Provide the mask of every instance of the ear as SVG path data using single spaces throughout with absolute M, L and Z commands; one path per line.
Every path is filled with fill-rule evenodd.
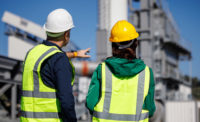
M 69 40 L 70 36 L 70 30 L 69 30 L 65 32 L 64 35 L 65 40 Z

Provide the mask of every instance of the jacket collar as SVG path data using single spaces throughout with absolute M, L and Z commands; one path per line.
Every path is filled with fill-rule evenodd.
M 55 46 L 60 50 L 63 52 L 64 51 L 60 48 L 62 47 L 60 47 L 54 43 L 53 43 L 49 41 L 45 40 L 41 43 L 48 46 Z

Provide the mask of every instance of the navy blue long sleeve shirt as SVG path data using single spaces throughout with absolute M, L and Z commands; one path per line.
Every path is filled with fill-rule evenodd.
M 57 90 L 56 94 L 58 99 L 60 100 L 61 106 L 61 116 L 63 120 L 63 122 L 77 122 L 75 111 L 75 106 L 74 97 L 72 93 L 72 87 L 71 83 L 72 79 L 72 68 L 69 62 L 69 60 L 65 53 L 56 53 L 56 54 L 52 56 L 43 63 L 41 69 L 41 76 L 44 83 L 46 85 Z M 55 44 L 48 41 L 45 41 L 42 43 L 48 46 L 57 46 L 62 52 L 62 49 L 58 46 Z

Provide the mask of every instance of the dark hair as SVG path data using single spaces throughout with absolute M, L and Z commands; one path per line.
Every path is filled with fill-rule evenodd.
M 130 41 L 127 41 L 119 43 L 112 43 L 112 54 L 114 57 L 123 58 L 130 60 L 135 59 L 136 57 L 136 49 L 138 42 L 138 41 L 139 40 L 135 39 L 131 46 L 127 48 L 121 49 L 119 49 L 119 45 L 126 45 L 130 43 Z

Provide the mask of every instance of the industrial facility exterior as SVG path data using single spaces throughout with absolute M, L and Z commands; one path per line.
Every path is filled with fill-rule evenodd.
M 111 28 L 118 20 L 127 20 L 135 26 L 140 35 L 139 39 L 139 46 L 137 50 L 137 56 L 143 60 L 147 65 L 153 69 L 156 83 L 155 97 L 157 101 L 157 110 L 166 111 L 163 115 L 157 111 L 156 116 L 165 116 L 165 122 L 172 122 L 179 119 L 169 119 L 173 114 L 169 114 L 174 106 L 176 106 L 176 110 L 185 106 L 185 101 L 191 101 L 187 103 L 189 107 L 183 110 L 191 109 L 195 114 L 190 116 L 190 118 L 195 118 L 190 122 L 198 122 L 198 108 L 200 108 L 199 104 L 192 100 L 191 87 L 191 81 L 186 81 L 180 72 L 179 67 L 179 62 L 185 60 L 190 62 L 192 55 L 188 47 L 183 46 L 181 42 L 181 36 L 179 33 L 175 23 L 169 11 L 165 9 L 162 0 L 98 0 L 98 17 L 97 38 L 96 42 L 97 46 L 97 62 L 90 62 L 75 60 L 73 62 L 77 71 L 76 74 L 76 80 L 74 88 L 74 94 L 76 98 L 77 104 L 76 108 L 78 112 L 77 114 L 79 118 L 83 117 L 88 114 L 85 108 L 84 103 L 92 72 L 94 71 L 99 62 L 103 60 L 107 57 L 111 56 L 111 44 L 109 41 L 108 42 Z M 2 21 L 7 24 L 7 28 L 5 31 L 8 36 L 8 57 L 0 56 L 0 81 L 2 84 L 0 91 L 0 97 L 11 87 L 11 98 L 10 103 L 11 112 L 10 118 L 4 121 L 15 121 L 17 112 L 16 108 L 19 104 L 19 91 L 21 83 L 23 60 L 27 51 L 35 45 L 39 43 L 46 38 L 45 33 L 41 26 L 20 17 L 9 12 L 5 12 L 4 16 L 2 17 Z M 69 47 L 65 51 L 77 50 L 78 48 L 73 42 L 67 46 Z M 0 112 L 0 116 L 6 116 L 4 111 Z M 180 104 L 179 108 L 175 105 Z M 135 6 L 136 2 L 139 6 Z

